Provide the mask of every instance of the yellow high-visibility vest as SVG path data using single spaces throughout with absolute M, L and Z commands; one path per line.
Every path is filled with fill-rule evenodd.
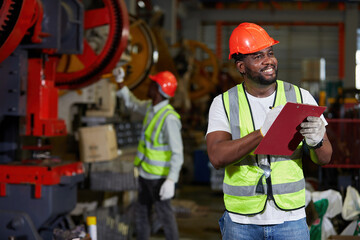
M 150 174 L 161 176 L 167 176 L 169 172 L 170 166 L 170 162 L 172 153 L 168 144 L 159 142 L 159 135 L 163 126 L 165 119 L 170 114 L 176 115 L 175 116 L 180 119 L 180 116 L 169 103 L 167 105 L 161 108 L 148 123 L 148 118 L 150 109 L 149 107 L 143 122 L 143 129 L 146 129 L 142 135 L 138 145 L 137 154 L 135 158 L 134 165 L 137 166 L 141 165 L 143 170 Z
M 302 169 L 302 142 L 297 148 L 291 156 L 267 156 L 270 164 L 271 174 L 267 180 L 264 176 L 264 171 L 258 164 L 257 157 L 253 151 L 235 163 L 230 165 L 225 168 L 225 174 L 223 184 L 224 200 L 226 209 L 230 212 L 246 215 L 256 214 L 261 212 L 265 209 L 266 202 L 269 197 L 273 199 L 277 207 L 283 210 L 293 210 L 301 208 L 305 206 L 305 181 Z M 232 139 L 238 139 L 247 135 L 255 130 L 252 111 L 245 92 L 244 84 L 240 84 L 226 91 L 222 96 L 225 110 L 230 124 Z M 273 108 L 279 105 L 285 105 L 286 102 L 293 102 L 302 103 L 302 98 L 300 90 L 298 87 L 289 83 L 277 80 L 276 94 Z M 262 192 L 258 190 L 259 183 L 263 187 Z

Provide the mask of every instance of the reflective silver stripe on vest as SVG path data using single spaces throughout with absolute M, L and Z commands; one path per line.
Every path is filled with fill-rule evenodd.
M 144 154 L 139 151 L 137 151 L 136 157 L 142 160 L 145 158 Z
M 150 148 L 154 150 L 163 151 L 169 151 L 170 149 L 171 148 L 167 145 L 154 146 L 151 142 L 147 141 L 145 141 L 146 147 L 146 148 Z
M 223 183 L 223 190 L 224 194 L 241 197 L 250 197 L 256 195 L 258 195 L 254 192 L 256 191 L 256 185 L 250 186 L 232 186 L 225 183 Z M 272 185 L 273 194 L 276 195 L 281 194 L 285 194 L 297 192 L 304 189 L 305 187 L 305 181 L 306 180 L 302 179 L 298 181 L 291 183 L 278 184 Z M 265 194 L 267 194 L 267 186 L 265 183 L 264 188 Z
M 229 101 L 230 115 L 230 124 L 232 137 L 233 141 L 235 139 L 239 139 L 241 135 L 240 134 L 240 130 L 239 123 L 240 125 L 239 118 L 239 107 L 238 88 L 236 87 L 234 87 L 229 90 L 229 99 L 231 99 L 231 101 Z
M 296 103 L 297 101 L 295 89 L 293 85 L 287 82 L 283 82 L 284 86 L 284 89 L 287 102 L 291 102 Z
M 167 110 L 164 110 L 161 114 L 158 119 L 159 119 L 156 123 L 154 127 L 154 129 L 156 129 L 157 130 L 160 124 L 161 123 L 164 116 L 169 110 L 170 112 L 170 109 L 165 109 Z M 157 131 L 153 131 L 151 138 L 151 139 L 154 143 L 155 139 L 155 136 Z
M 155 146 L 151 143 L 154 143 L 155 141 L 156 134 L 159 126 L 162 121 L 162 119 L 167 112 L 172 110 L 170 109 L 165 109 L 161 114 L 158 119 L 159 119 L 156 123 L 154 127 L 155 131 L 152 132 L 151 138 L 151 142 L 145 140 L 146 147 L 154 150 L 163 151 L 169 151 L 170 149 L 171 148 L 167 145 L 163 145 Z
M 155 166 L 166 167 L 170 167 L 170 162 L 168 161 L 160 161 L 152 160 L 146 157 L 145 156 L 145 155 L 138 151 L 137 153 L 137 157 L 141 159 L 143 159 L 143 161 L 151 165 Z
M 274 195 L 279 195 L 284 194 L 297 192 L 302 190 L 305 189 L 305 180 L 304 178 L 296 182 L 279 184 L 272 185 Z
M 254 196 L 255 194 L 255 192 L 256 186 L 232 186 L 225 183 L 223 183 L 223 190 L 224 194 L 235 196 Z M 267 192 L 267 185 L 264 185 L 264 191 Z

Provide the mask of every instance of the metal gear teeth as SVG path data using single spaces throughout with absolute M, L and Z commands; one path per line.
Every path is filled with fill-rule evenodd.
M 7 22 L 11 19 L 9 19 L 9 16 L 11 16 L 11 11 L 14 10 L 13 5 L 16 3 L 12 0 L 6 0 L 3 2 L 3 6 L 0 10 L 0 31 L 4 31 L 6 29 L 3 29 L 7 26 Z

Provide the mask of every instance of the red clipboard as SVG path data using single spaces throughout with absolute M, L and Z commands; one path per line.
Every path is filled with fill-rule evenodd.
M 299 144 L 303 138 L 299 131 L 301 129 L 300 124 L 309 116 L 320 117 L 323 112 L 325 111 L 326 107 L 322 106 L 318 106 L 306 104 L 293 103 L 287 102 L 273 123 L 265 136 L 261 141 L 254 153 L 256 154 L 275 155 L 284 155 L 288 156 L 292 154 L 296 149 Z

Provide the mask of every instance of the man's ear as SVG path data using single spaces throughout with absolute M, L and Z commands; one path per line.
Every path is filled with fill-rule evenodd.
M 237 70 L 242 74 L 245 74 L 245 68 L 244 61 L 236 61 L 236 64 L 235 62 Z

